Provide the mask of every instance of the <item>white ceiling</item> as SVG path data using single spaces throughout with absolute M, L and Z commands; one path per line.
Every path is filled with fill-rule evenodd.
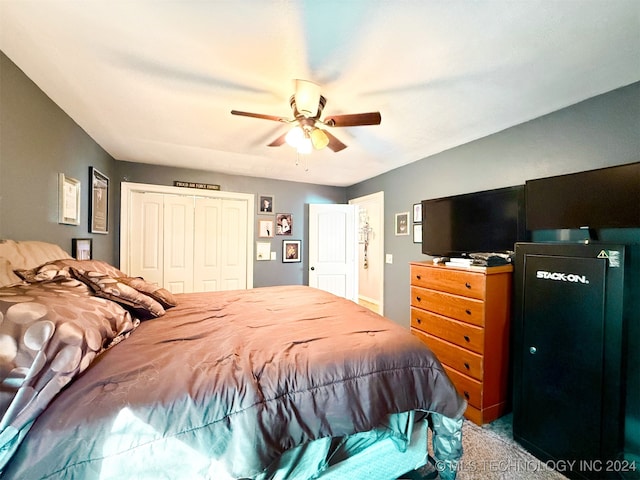
M 343 1 L 263 0 L 222 1 L 184 0 L 0 0 L 0 49 L 115 159 L 330 185 L 346 186 L 640 80 L 640 0 L 498 0 L 494 1 L 358 0 Z M 265 146 L 288 129 L 283 123 L 230 115 L 232 109 L 289 117 L 291 113 L 288 102 L 296 77 L 319 83 L 328 102 L 323 115 L 381 111 L 382 123 L 377 126 L 332 128 L 331 132 L 349 147 L 338 153 L 317 150 L 297 164 L 293 148 Z

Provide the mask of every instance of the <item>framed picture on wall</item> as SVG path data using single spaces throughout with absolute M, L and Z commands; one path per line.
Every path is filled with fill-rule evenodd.
M 274 200 L 274 195 L 269 195 L 263 194 L 258 196 L 258 214 L 274 214 L 273 206 Z
M 88 260 L 92 259 L 92 239 L 88 238 L 72 238 L 72 255 L 75 259 L 80 260 Z
M 283 240 L 282 253 L 282 262 L 287 263 L 297 262 L 301 262 L 301 240 Z
M 89 200 L 90 233 L 108 234 L 108 210 L 109 188 L 109 178 L 93 167 L 90 167 L 90 178 L 91 192 Z
M 414 224 L 413 227 L 413 243 L 422 243 L 422 224 Z
M 80 195 L 81 189 L 81 183 L 79 180 L 66 176 L 62 173 L 59 173 L 59 216 L 58 223 L 63 224 L 76 225 L 80 225 L 80 211 L 81 199 Z
M 409 212 L 404 212 L 400 213 L 395 213 L 395 236 L 405 235 L 409 235 Z
M 292 235 L 293 227 L 292 214 L 286 213 L 278 213 L 276 216 L 276 235 Z
M 263 238 L 269 238 L 274 236 L 274 222 L 272 219 L 266 220 L 261 219 L 258 223 L 258 237 Z
M 417 203 L 413 205 L 413 223 L 421 223 L 422 221 L 422 205 L 421 203 Z

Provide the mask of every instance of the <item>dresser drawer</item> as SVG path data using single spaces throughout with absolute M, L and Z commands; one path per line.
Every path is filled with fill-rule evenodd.
M 475 353 L 457 346 L 416 329 L 411 328 L 411 332 L 423 341 L 433 352 L 443 365 L 446 365 L 462 373 L 481 381 L 483 377 L 483 359 L 481 355 Z
M 482 409 L 482 383 L 472 378 L 462 374 L 455 370 L 443 365 L 444 368 L 459 394 L 465 398 L 468 402 L 468 404 L 478 409 Z
M 424 310 L 413 307 L 411 309 L 411 326 L 424 332 L 443 339 L 447 341 L 480 354 L 484 353 L 484 329 L 473 325 L 455 320 Z
M 429 311 L 458 320 L 480 326 L 484 326 L 484 302 L 479 300 L 445 293 L 434 290 L 412 286 L 411 289 L 411 306 Z
M 482 273 L 478 273 L 464 270 L 457 270 L 449 268 L 417 265 L 411 264 L 411 284 L 418 286 L 482 300 L 485 298 L 485 293 L 486 275 Z

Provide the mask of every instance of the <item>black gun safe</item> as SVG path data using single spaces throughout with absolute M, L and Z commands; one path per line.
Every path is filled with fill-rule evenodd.
M 626 373 L 625 276 L 625 246 L 587 243 L 517 243 L 514 276 L 513 347 L 514 389 L 513 422 L 514 439 L 539 458 L 550 463 L 560 461 L 571 467 L 563 473 L 571 478 L 637 478 L 640 464 L 625 456 L 625 423 L 633 424 L 625 420 Z M 634 372 L 638 371 L 638 365 L 630 365 Z

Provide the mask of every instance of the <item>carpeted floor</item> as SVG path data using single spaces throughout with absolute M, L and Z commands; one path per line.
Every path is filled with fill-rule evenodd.
M 511 416 L 507 415 L 490 424 L 480 427 L 465 419 L 463 426 L 463 453 L 458 470 L 457 480 L 567 480 L 565 476 L 548 467 L 545 463 L 539 460 L 513 440 L 511 425 Z

